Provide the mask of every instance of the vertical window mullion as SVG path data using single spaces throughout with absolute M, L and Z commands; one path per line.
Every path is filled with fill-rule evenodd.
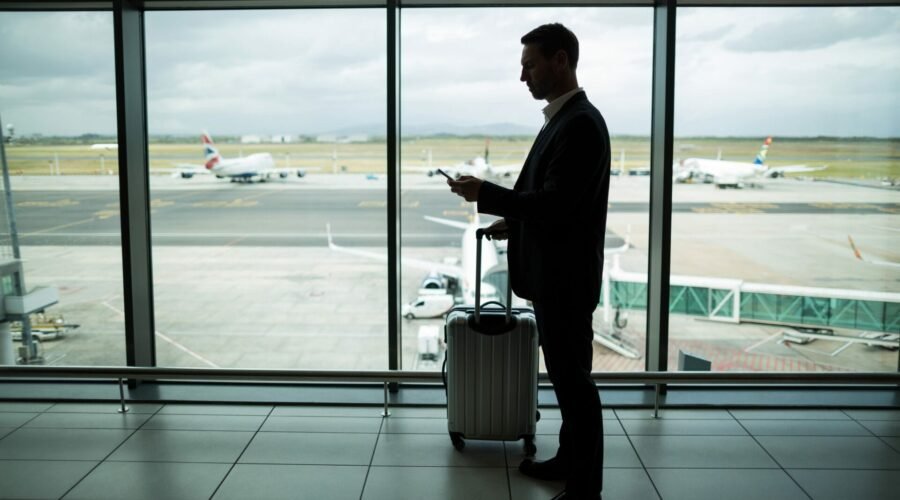
M 646 371 L 667 371 L 669 303 L 672 191 L 674 85 L 675 71 L 675 27 L 676 15 L 675 0 L 656 0 L 654 7 L 654 31 L 651 136 L 650 230 L 649 239 L 648 304 L 646 342 Z
M 402 351 L 400 331 L 400 297 L 401 291 L 400 242 L 400 188 L 399 159 L 399 130 L 400 126 L 399 109 L 399 0 L 389 0 L 387 6 L 387 121 L 386 140 L 387 162 L 387 196 L 388 294 L 388 361 L 390 370 L 402 369 Z
M 119 165 L 119 185 L 123 262 L 126 357 L 128 366 L 156 366 L 155 350 L 149 200 L 149 178 L 147 143 L 146 92 L 144 34 L 144 13 L 139 2 L 132 0 L 116 0 L 113 7 L 117 106 L 117 125 Z

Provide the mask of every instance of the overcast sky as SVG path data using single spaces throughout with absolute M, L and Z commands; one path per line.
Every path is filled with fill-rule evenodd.
M 149 12 L 146 17 L 150 133 L 194 134 L 202 128 L 216 134 L 311 134 L 338 131 L 384 131 L 386 106 L 385 12 L 381 10 L 326 10 L 199 12 Z M 679 8 L 675 111 L 676 135 L 808 136 L 813 135 L 900 137 L 900 8 Z M 537 132 L 542 122 L 541 103 L 533 100 L 519 79 L 520 36 L 540 23 L 562 21 L 578 35 L 581 45 L 579 81 L 604 115 L 613 134 L 649 134 L 651 101 L 652 11 L 648 8 L 522 9 L 403 9 L 401 18 L 402 122 L 405 129 L 450 128 L 509 123 Z M 107 13 L 6 13 L 0 17 L 0 116 L 21 135 L 35 134 L 115 133 L 115 94 L 111 15 Z

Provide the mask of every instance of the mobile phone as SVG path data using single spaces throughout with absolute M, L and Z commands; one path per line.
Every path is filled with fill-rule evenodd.
M 446 172 L 439 168 L 437 168 L 436 171 L 445 177 L 449 180 L 456 180 L 447 173 Z

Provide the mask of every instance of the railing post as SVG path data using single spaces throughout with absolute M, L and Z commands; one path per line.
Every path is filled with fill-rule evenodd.
M 389 393 L 389 385 L 386 380 L 384 383 L 384 404 L 383 411 L 381 415 L 383 417 L 390 417 L 391 415 L 388 404 Z
M 658 411 L 659 413 L 659 406 L 660 398 L 661 386 L 658 382 L 655 386 L 655 394 L 654 407 L 653 411 L 652 418 L 657 419 L 659 418 Z
M 119 384 L 120 406 L 117 413 L 123 414 L 128 413 L 129 409 L 125 404 L 124 385 L 124 381 L 122 377 L 118 379 Z

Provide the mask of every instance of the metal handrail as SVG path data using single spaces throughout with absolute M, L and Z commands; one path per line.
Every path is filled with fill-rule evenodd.
M 396 382 L 417 383 L 436 383 L 441 381 L 441 373 L 393 370 L 380 371 L 296 370 L 222 369 L 196 368 L 120 367 L 54 367 L 32 366 L 0 366 L 0 378 L 46 378 L 119 379 L 120 413 L 126 413 L 128 409 L 125 403 L 124 380 L 180 380 L 292 382 L 332 382 L 349 383 L 382 382 L 384 390 L 384 408 L 381 416 L 390 417 L 388 403 L 388 384 Z M 591 374 L 594 381 L 612 384 L 646 384 L 655 386 L 654 418 L 658 417 L 660 402 L 661 386 L 675 384 L 739 384 L 756 385 L 779 384 L 872 385 L 900 385 L 900 373 L 842 373 L 728 372 L 635 372 L 615 373 L 600 372 Z M 548 381 L 547 374 L 539 374 L 539 381 Z
M 98 379 L 171 380 L 296 382 L 384 383 L 436 383 L 441 381 L 441 372 L 430 372 L 395 370 L 372 371 L 324 370 L 290 370 L 186 368 L 140 367 L 92 367 L 0 366 L 0 378 L 57 378 Z M 591 375 L 595 382 L 614 384 L 770 384 L 894 385 L 900 384 L 900 373 L 886 372 L 827 373 L 817 372 L 596 372 Z M 550 381 L 546 374 L 539 374 L 539 381 Z

